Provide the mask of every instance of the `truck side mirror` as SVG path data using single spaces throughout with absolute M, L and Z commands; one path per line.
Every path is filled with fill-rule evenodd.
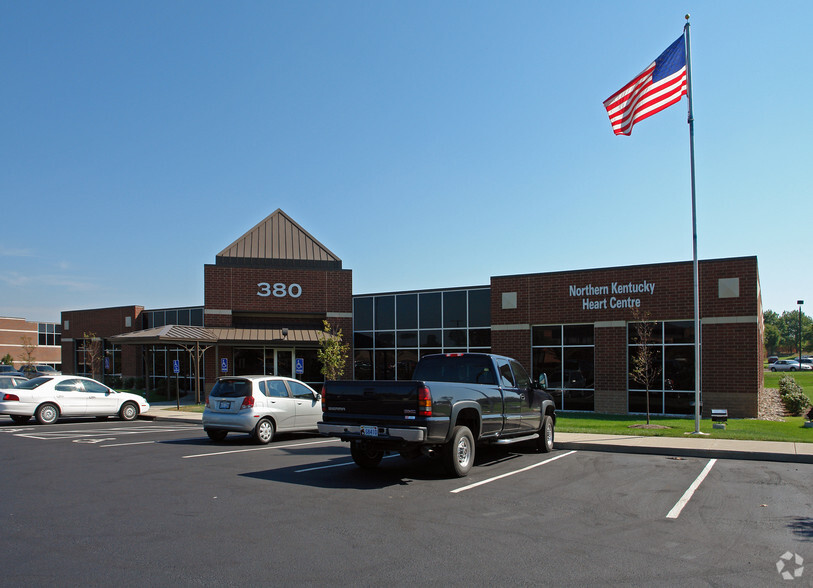
M 545 373 L 543 373 L 539 375 L 538 381 L 538 385 L 539 389 L 543 390 L 547 390 L 548 386 L 548 384 L 547 377 Z

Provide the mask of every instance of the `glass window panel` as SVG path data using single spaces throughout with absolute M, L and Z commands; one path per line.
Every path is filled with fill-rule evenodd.
M 399 350 L 397 354 L 398 361 L 397 364 L 397 380 L 411 380 L 418 360 L 418 353 L 417 349 L 411 349 L 409 350 Z
M 303 374 L 296 374 L 295 377 L 303 381 L 311 383 L 312 385 L 323 381 L 324 377 L 321 371 L 321 364 L 318 359 L 317 350 L 313 349 L 297 349 L 295 353 L 297 358 L 302 358 L 304 361 L 304 370 Z
M 652 347 L 653 352 L 652 363 L 660 370 L 649 387 L 650 390 L 662 390 L 663 386 L 662 357 L 663 355 L 661 346 Z M 647 389 L 645 383 L 638 380 L 630 373 L 628 376 L 628 388 L 637 390 Z M 631 371 L 633 365 L 633 359 L 639 346 L 630 346 L 628 349 L 628 365 Z
M 552 389 L 548 391 L 553 398 L 555 406 L 557 410 L 563 410 L 563 403 L 562 405 L 563 398 L 563 394 L 562 390 L 558 389 Z
M 467 331 L 464 329 L 453 329 L 444 331 L 444 348 L 454 347 L 465 348 L 467 347 Z
M 391 348 L 395 347 L 395 335 L 393 331 L 383 331 L 379 332 L 375 332 L 374 338 L 375 340 L 375 348 Z
M 183 309 L 178 311 L 178 325 L 190 325 L 190 313 L 189 309 Z
M 358 380 L 369 380 L 373 379 L 373 352 L 370 350 L 356 350 L 354 354 L 354 378 Z
M 395 300 L 395 296 L 379 296 L 374 299 L 374 318 L 375 330 L 389 330 L 395 328 L 394 304 Z
M 487 329 L 473 329 L 469 330 L 469 346 L 473 348 L 476 347 L 490 347 L 491 343 L 491 328 Z
M 417 331 L 404 331 L 397 333 L 397 346 L 400 348 L 418 348 L 418 335 Z
M 563 398 L 564 410 L 571 411 L 594 411 L 594 396 L 595 394 L 593 390 L 565 390 L 563 393 Z
M 594 347 L 578 347 L 576 348 L 564 348 L 564 359 L 563 366 L 564 386 L 567 388 L 594 388 Z
M 694 346 L 665 346 L 665 380 L 666 390 L 694 390 L 695 373 L 694 364 Z
M 171 325 L 178 324 L 178 318 L 176 309 L 175 310 L 167 311 L 166 310 L 165 321 L 167 325 Z
M 556 346 L 562 344 L 562 329 L 560 325 L 554 325 L 552 326 L 535 326 L 532 330 L 532 346 Z
M 440 348 L 442 345 L 442 335 L 440 330 L 421 330 L 420 333 L 420 347 L 436 347 Z
M 659 322 L 651 322 L 652 326 L 649 343 L 652 344 L 658 344 L 662 343 L 662 328 L 663 323 Z M 628 323 L 628 340 L 629 344 L 637 344 L 640 340 L 637 325 L 641 323 L 640 322 L 634 322 Z
M 153 327 L 160 327 L 165 325 L 164 318 L 164 311 L 155 311 L 153 314 Z
M 47 332 L 46 329 L 46 325 L 43 323 L 38 323 L 38 333 L 44 334 Z
M 354 310 L 353 314 L 354 330 L 373 330 L 373 298 L 356 298 L 354 301 Z
M 564 333 L 564 345 L 594 345 L 594 330 L 593 325 L 564 325 L 563 329 Z
M 264 393 L 270 397 L 278 397 L 285 398 L 290 396 L 283 380 L 268 380 L 260 383 L 265 383 L 265 388 Z
M 664 412 L 668 414 L 694 414 L 694 403 L 695 397 L 694 393 L 680 392 L 676 392 L 672 393 L 668 392 L 664 394 L 665 400 Z
M 469 317 L 468 324 L 469 327 L 483 327 L 490 326 L 490 289 L 484 289 L 480 290 L 472 290 L 468 292 L 468 299 L 469 303 L 468 316 Z
M 354 332 L 354 348 L 373 348 L 373 338 L 372 333 Z
M 394 350 L 387 350 L 385 351 L 375 351 L 375 380 L 395 380 L 395 354 Z
M 533 350 L 533 371 L 532 378 L 538 379 L 540 374 L 546 374 L 549 388 L 561 388 L 562 384 L 562 349 L 559 347 L 547 347 Z
M 441 293 L 423 293 L 419 295 L 419 303 L 420 307 L 419 311 L 420 321 L 419 327 L 422 329 L 429 328 L 437 328 L 441 327 Z
M 43 346 L 47 345 L 47 337 L 46 333 L 39 333 L 38 336 L 38 345 Z M 30 339 L 29 337 L 29 341 L 30 343 Z
M 646 400 L 646 392 L 629 391 L 629 412 L 634 413 L 647 413 Z M 650 392 L 650 405 L 649 409 L 650 413 L 663 413 L 663 392 Z
M 667 344 L 673 343 L 678 344 L 690 344 L 694 343 L 694 326 L 693 321 L 673 321 L 664 323 L 664 342 Z
M 396 299 L 396 307 L 397 329 L 417 329 L 418 325 L 418 298 L 417 294 L 406 294 L 404 295 L 398 295 Z
M 443 292 L 443 326 L 447 328 L 458 328 L 467 326 L 467 300 L 466 291 Z
M 61 345 L 61 333 L 60 335 L 59 333 L 55 335 L 55 340 L 54 344 L 58 346 Z
M 203 326 L 203 309 L 192 309 L 190 315 L 190 324 L 193 326 Z

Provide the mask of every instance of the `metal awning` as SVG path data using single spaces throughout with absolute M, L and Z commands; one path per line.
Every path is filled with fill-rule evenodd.
M 210 345 L 215 344 L 296 344 L 308 346 L 318 346 L 320 339 L 334 336 L 317 329 L 300 329 L 294 328 L 284 329 L 256 329 L 227 327 L 205 327 L 174 325 L 165 326 L 116 335 L 108 339 L 114 344 L 136 344 L 147 345 L 170 344 L 188 345 L 197 343 Z

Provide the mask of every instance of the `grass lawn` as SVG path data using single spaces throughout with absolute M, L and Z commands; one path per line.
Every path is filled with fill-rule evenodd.
M 779 385 L 779 380 L 786 375 L 791 375 L 803 389 L 805 393 L 811 400 L 813 403 L 813 371 L 807 371 L 803 372 L 765 372 L 764 379 L 764 386 L 767 388 L 774 388 L 778 389 Z

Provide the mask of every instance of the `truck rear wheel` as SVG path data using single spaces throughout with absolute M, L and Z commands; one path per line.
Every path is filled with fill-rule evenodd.
M 373 469 L 377 467 L 383 458 L 383 451 L 357 441 L 353 441 L 351 444 L 351 455 L 356 464 L 360 467 L 366 469 Z
M 452 475 L 458 477 L 465 477 L 468 473 L 473 465 L 475 452 L 474 438 L 469 428 L 465 426 L 456 426 L 453 431 L 452 437 L 449 443 L 443 448 L 443 459 L 446 470 Z

